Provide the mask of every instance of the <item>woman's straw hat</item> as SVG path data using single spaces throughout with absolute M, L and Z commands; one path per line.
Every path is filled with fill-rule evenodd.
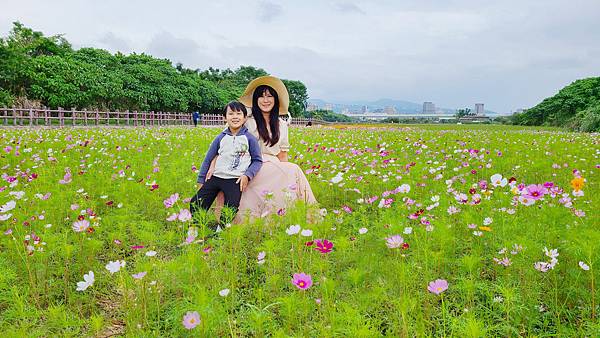
M 275 77 L 271 76 L 261 76 L 251 81 L 247 86 L 239 101 L 248 107 L 252 107 L 252 99 L 254 91 L 257 87 L 262 85 L 266 85 L 272 88 L 277 92 L 279 100 L 279 115 L 288 115 L 289 99 L 289 94 L 286 87 L 283 82 L 279 79 Z

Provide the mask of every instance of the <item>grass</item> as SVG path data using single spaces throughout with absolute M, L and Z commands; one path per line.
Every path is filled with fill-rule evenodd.
M 497 336 L 599 336 L 597 284 L 599 230 L 599 135 L 568 133 L 556 129 L 522 128 L 491 125 L 391 125 L 342 128 L 313 127 L 291 130 L 291 161 L 304 168 L 322 210 L 308 208 L 315 222 L 308 222 L 304 205 L 290 206 L 283 216 L 272 215 L 247 224 L 232 226 L 206 242 L 200 241 L 211 213 L 201 221 L 195 242 L 186 245 L 191 223 L 165 220 L 172 213 L 188 207 L 182 199 L 193 196 L 197 169 L 218 129 L 185 127 L 41 129 L 0 129 L 1 207 L 14 200 L 16 206 L 0 224 L 0 332 L 7 336 L 228 336 L 403 336 L 443 336 L 470 337 Z M 553 182 L 555 191 L 528 207 L 514 199 L 521 195 L 518 188 L 491 186 L 490 177 L 496 173 L 526 185 Z M 534 263 L 551 261 L 543 249 L 558 249 L 558 263 L 545 273 L 534 269 Z M 314 285 L 302 291 L 291 283 L 293 273 L 311 274 Z M 335 243 L 332 253 L 323 254 L 305 242 L 323 238 Z M 188 310 L 200 313 L 201 324 L 188 331 L 181 323 Z M 450 287 L 438 296 L 427 291 L 429 281 L 446 279 Z M 409 248 L 388 249 L 385 238 L 400 234 Z M 75 289 L 87 271 L 94 271 L 96 281 L 83 292 Z M 294 223 L 312 231 L 312 236 L 288 235 L 285 230 Z M 574 196 L 571 181 L 578 174 L 585 178 L 582 196 Z M 89 222 L 93 231 L 75 232 L 72 227 L 79 217 Z M 113 275 L 104 267 L 117 259 L 127 263 Z M 176 192 L 181 196 L 174 207 L 166 209 L 162 202 Z M 405 183 L 411 188 L 407 193 L 395 189 Z M 258 253 L 265 252 L 264 264 L 258 264 Z M 332 178 L 341 173 L 342 181 L 332 184 Z M 223 288 L 231 291 L 225 298 L 218 294 Z M 495 262 L 507 258 L 508 267 Z M 581 269 L 579 261 L 589 265 L 589 270 Z M 463 193 L 468 203 L 456 200 Z M 146 271 L 140 280 L 132 276 Z

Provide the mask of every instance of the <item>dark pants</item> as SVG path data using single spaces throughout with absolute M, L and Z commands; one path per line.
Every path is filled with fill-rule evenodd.
M 224 194 L 224 206 L 228 207 L 237 212 L 241 198 L 240 184 L 236 183 L 237 178 L 225 179 L 213 176 L 208 180 L 207 180 L 190 202 L 190 210 L 193 216 L 196 211 L 200 208 L 208 210 L 214 201 L 217 195 L 222 190 Z
M 193 123 L 196 128 L 198 121 L 198 119 L 195 119 L 194 117 L 193 122 Z

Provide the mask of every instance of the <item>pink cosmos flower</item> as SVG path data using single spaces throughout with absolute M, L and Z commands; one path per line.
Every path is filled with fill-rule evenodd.
M 175 193 L 168 198 L 163 201 L 163 203 L 166 208 L 170 208 L 177 202 L 179 198 L 179 194 L 177 193 Z
M 398 235 L 394 235 L 387 238 L 386 239 L 386 246 L 391 249 L 398 248 L 403 244 L 404 240 L 402 236 Z
M 447 281 L 442 279 L 437 279 L 437 280 L 430 282 L 428 286 L 428 291 L 437 295 L 441 294 L 443 292 L 448 289 L 448 285 L 449 285 Z
M 201 321 L 199 313 L 196 311 L 193 312 L 189 311 L 184 315 L 182 323 L 185 328 L 189 330 L 193 329 L 194 328 L 198 325 L 199 325 Z
M 181 222 L 185 222 L 191 220 L 192 218 L 191 212 L 187 209 L 182 209 L 179 214 L 178 217 L 178 218 Z
M 66 172 L 63 178 L 64 179 L 59 180 L 59 184 L 67 184 L 72 182 L 72 175 L 70 171 L 66 170 Z
M 325 239 L 324 240 L 318 239 L 314 241 L 316 245 L 315 250 L 317 250 L 324 254 L 327 253 L 331 252 L 334 245 L 333 243 Z
M 525 196 L 531 199 L 538 200 L 542 198 L 548 191 L 543 185 L 539 184 L 535 185 L 536 184 L 532 184 L 528 186 L 527 186 L 525 194 Z
M 313 283 L 311 275 L 308 275 L 304 273 L 297 273 L 293 275 L 292 283 L 298 288 L 303 290 L 307 289 L 311 287 Z

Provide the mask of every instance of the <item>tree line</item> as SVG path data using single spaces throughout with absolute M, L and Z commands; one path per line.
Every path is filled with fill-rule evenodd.
M 600 77 L 589 78 L 577 80 L 562 89 L 555 95 L 545 99 L 540 103 L 532 108 L 528 109 L 521 113 L 514 114 L 511 118 L 514 124 L 523 125 L 541 125 L 566 127 L 573 130 L 589 132 L 600 131 Z
M 112 54 L 104 49 L 90 48 L 73 49 L 71 45 L 62 35 L 47 36 L 16 21 L 8 36 L 0 39 L 0 106 L 22 106 L 39 104 L 55 109 L 59 107 L 68 108 L 108 110 L 168 111 L 212 113 L 219 113 L 227 102 L 238 98 L 252 79 L 268 74 L 265 70 L 249 66 L 242 66 L 235 70 L 210 68 L 206 70 L 185 68 L 181 63 L 174 65 L 167 59 L 159 59 L 149 55 L 133 53 L 127 56 L 119 52 Z M 306 85 L 299 81 L 282 79 L 290 93 L 290 113 L 294 116 L 303 116 L 308 98 Z

